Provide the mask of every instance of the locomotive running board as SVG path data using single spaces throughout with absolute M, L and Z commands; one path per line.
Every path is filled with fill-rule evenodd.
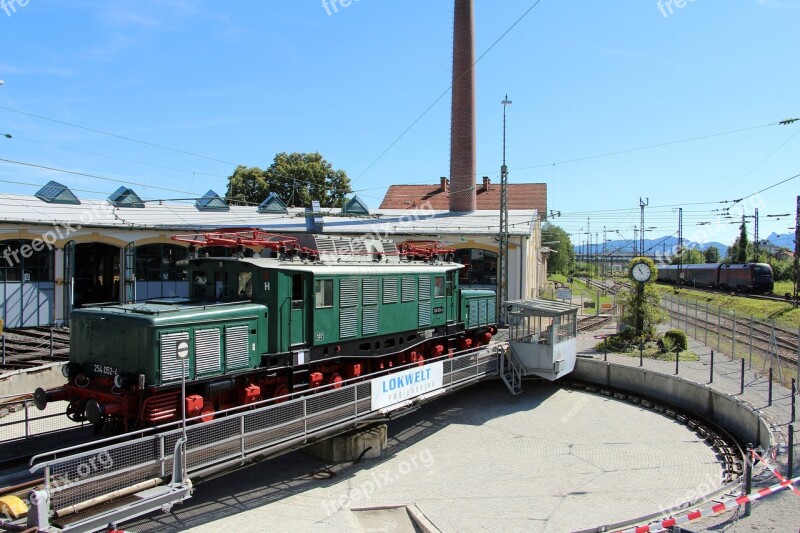
M 34 527 L 39 531 L 66 533 L 82 533 L 103 530 L 112 524 L 133 519 L 157 511 L 169 512 L 174 504 L 181 503 L 192 496 L 192 484 L 189 478 L 185 476 L 185 441 L 182 437 L 176 443 L 174 453 L 173 469 L 171 482 L 165 486 L 160 486 L 161 479 L 152 480 L 149 488 L 124 494 L 120 491 L 76 505 L 62 513 L 67 516 L 76 513 L 95 504 L 99 505 L 117 498 L 132 497 L 137 500 L 91 516 L 81 520 L 75 521 L 63 526 L 59 526 L 55 517 L 56 524 L 51 524 L 51 517 L 49 516 L 50 496 L 48 490 L 36 490 L 31 493 L 30 501 L 32 506 L 28 515 L 27 526 Z

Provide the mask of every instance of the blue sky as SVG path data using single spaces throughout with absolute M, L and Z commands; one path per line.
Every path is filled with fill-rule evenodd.
M 318 0 L 215 1 L 161 0 L 111 1 L 51 0 L 6 0 L 0 11 L 0 106 L 205 156 L 196 157 L 0 109 L 0 132 L 14 136 L 0 139 L 0 158 L 92 174 L 107 180 L 0 163 L 0 192 L 30 194 L 51 178 L 63 182 L 84 197 L 107 197 L 123 181 L 146 198 L 183 198 L 200 195 L 210 188 L 222 194 L 235 164 L 267 166 L 279 151 L 320 151 L 335 167 L 346 170 L 358 195 L 375 208 L 391 183 L 435 183 L 448 173 L 450 97 L 448 92 L 382 158 L 376 160 L 451 84 L 452 0 L 357 0 L 327 11 Z M 798 67 L 800 0 L 695 0 L 660 11 L 655 0 L 577 1 L 542 0 L 477 64 L 478 174 L 497 179 L 501 161 L 502 97 L 508 92 L 508 159 L 511 183 L 547 182 L 550 208 L 563 213 L 553 221 L 577 236 L 590 223 L 593 234 L 607 228 L 609 238 L 630 237 L 639 221 L 639 197 L 650 199 L 645 224 L 648 238 L 677 233 L 677 206 L 684 206 L 684 237 L 730 243 L 738 230 L 734 224 L 712 224 L 722 201 L 741 198 L 800 173 L 800 122 L 780 127 L 777 121 L 800 116 L 800 71 Z M 475 0 L 477 54 L 482 54 L 532 6 L 535 0 Z M 760 207 L 760 235 L 789 232 L 794 219 L 765 216 L 794 212 L 800 177 L 746 202 L 746 215 Z M 568 163 L 575 159 L 743 129 L 737 133 Z M 730 214 L 741 217 L 743 202 L 732 207 Z

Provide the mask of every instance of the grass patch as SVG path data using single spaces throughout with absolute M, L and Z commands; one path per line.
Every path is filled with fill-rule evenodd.
M 707 302 L 709 309 L 715 311 L 717 307 L 730 311 L 735 311 L 737 315 L 743 318 L 751 316 L 756 319 L 763 320 L 775 320 L 775 322 L 795 329 L 800 327 L 800 309 L 793 308 L 791 303 L 753 299 L 742 296 L 734 296 L 724 293 L 712 293 L 683 288 L 677 290 L 673 287 L 659 284 L 656 289 L 663 295 L 677 296 L 690 299 L 705 305 Z
M 642 355 L 644 358 L 661 361 L 675 361 L 676 356 L 675 352 L 663 352 L 658 346 L 653 343 L 649 343 L 645 345 Z M 608 354 L 615 354 L 638 358 L 640 354 L 638 346 L 627 344 L 617 345 L 613 342 L 609 342 L 608 349 Z M 680 361 L 698 361 L 699 357 L 695 352 L 688 350 L 680 352 Z M 599 353 L 604 353 L 602 341 L 595 346 L 595 350 Z

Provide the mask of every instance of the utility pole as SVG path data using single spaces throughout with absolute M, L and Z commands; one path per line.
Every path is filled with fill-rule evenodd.
M 508 202 L 507 198 L 508 180 L 508 171 L 506 163 L 506 107 L 512 103 L 507 96 L 500 102 L 503 106 L 503 138 L 501 176 L 500 226 L 499 267 L 499 296 L 497 301 L 498 309 L 497 316 L 501 325 L 506 325 L 506 317 L 505 304 L 508 298 L 508 259 L 509 249 L 508 218 Z
M 607 250 L 607 241 L 606 226 L 603 226 L 603 248 L 602 246 L 603 259 L 602 264 L 603 276 L 608 276 L 607 261 L 607 256 L 606 258 Z
M 634 226 L 633 230 L 634 232 L 633 253 L 634 257 L 638 256 L 638 228 Z
M 800 254 L 800 196 L 796 196 L 796 208 L 795 231 L 794 269 L 794 307 L 798 307 L 798 277 L 800 273 L 800 258 L 798 257 Z
M 683 238 L 682 215 L 682 208 L 678 208 L 679 217 L 678 222 L 678 238 L 679 242 L 678 246 L 679 262 L 678 274 L 676 284 L 681 284 L 683 277 Z
M 640 204 L 640 247 L 639 245 L 640 252 L 639 252 L 642 256 L 644 253 L 644 240 L 645 236 L 644 215 L 644 208 L 649 205 L 649 198 L 646 198 L 646 201 L 642 201 L 641 196 L 639 200 Z
M 758 262 L 759 252 L 759 219 L 758 208 L 755 208 L 754 217 L 754 262 Z

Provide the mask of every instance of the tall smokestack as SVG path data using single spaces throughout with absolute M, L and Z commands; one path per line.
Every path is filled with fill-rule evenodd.
M 475 187 L 476 165 L 475 78 L 473 66 L 475 61 L 473 0 L 455 0 L 453 55 L 453 76 L 451 122 L 450 196 L 449 201 L 449 210 L 455 212 L 472 212 L 476 210 L 476 194 Z

